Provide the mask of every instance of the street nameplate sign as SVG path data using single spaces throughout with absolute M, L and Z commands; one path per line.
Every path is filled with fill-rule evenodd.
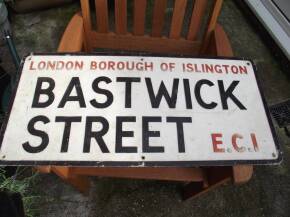
M 212 59 L 181 57 L 105 55 L 47 54 L 31 54 L 24 59 L 17 86 L 6 121 L 2 126 L 0 144 L 0 164 L 5 165 L 44 165 L 131 166 L 186 166 L 209 165 L 259 164 L 271 164 L 280 162 L 281 157 L 269 114 L 257 82 L 255 69 L 251 61 L 240 59 Z

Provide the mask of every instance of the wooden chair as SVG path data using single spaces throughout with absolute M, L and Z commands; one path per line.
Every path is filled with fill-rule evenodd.
M 146 17 L 146 0 L 132 0 L 133 4 L 133 28 L 132 32 L 128 32 L 127 27 L 127 0 L 115 0 L 115 30 L 110 32 L 109 23 L 108 0 L 95 0 L 96 24 L 96 31 L 92 24 L 89 0 L 81 0 L 81 12 L 74 15 L 67 27 L 62 37 L 58 50 L 60 52 L 79 52 L 81 51 L 90 52 L 97 48 L 101 48 L 117 50 L 136 51 L 149 52 L 154 53 L 198 55 L 213 56 L 234 56 L 228 39 L 222 27 L 216 22 L 222 6 L 222 0 L 214 0 L 206 27 L 201 39 L 197 39 L 201 29 L 202 22 L 208 4 L 208 0 L 195 0 L 191 16 L 188 32 L 185 38 L 181 37 L 183 22 L 187 4 L 187 0 L 175 0 L 169 36 L 163 35 L 163 30 L 165 19 L 165 11 L 167 7 L 167 0 L 155 0 L 153 7 L 153 14 L 152 18 Z M 42 166 L 37 168 L 40 172 L 53 172 L 82 192 L 86 192 L 89 187 L 88 176 L 119 177 L 125 178 L 148 179 L 181 181 L 187 183 L 183 189 L 182 195 L 184 199 L 201 194 L 231 180 L 236 184 L 247 182 L 251 178 L 253 170 L 253 166 L 241 165 L 230 167 L 201 167 L 187 168 L 183 167 L 139 168 L 119 168 L 107 167 L 103 168 L 93 167 Z M 152 25 L 151 34 L 145 35 L 145 19 L 152 19 Z

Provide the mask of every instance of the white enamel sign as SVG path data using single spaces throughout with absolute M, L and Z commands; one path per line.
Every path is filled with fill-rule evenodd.
M 0 157 L 2 165 L 42 165 L 46 164 L 61 165 L 126 166 L 182 166 L 205 165 L 231 165 L 239 163 L 260 164 L 280 162 L 280 155 L 270 118 L 265 108 L 257 82 L 253 66 L 249 60 L 163 57 L 127 56 L 68 55 L 31 55 L 25 58 L 12 106 L 6 122 L 2 125 Z

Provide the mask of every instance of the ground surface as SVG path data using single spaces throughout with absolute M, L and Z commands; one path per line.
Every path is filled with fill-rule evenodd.
M 92 178 L 92 187 L 87 197 L 82 195 L 53 175 L 40 175 L 35 187 L 36 194 L 40 195 L 39 206 L 39 216 L 45 217 L 64 216 L 80 217 L 126 216 L 130 217 L 135 216 L 161 216 L 188 216 L 216 216 L 233 216 L 237 217 L 252 216 L 290 216 L 290 142 L 281 129 L 275 127 L 284 152 L 284 162 L 278 166 L 257 166 L 253 177 L 249 183 L 241 186 L 225 186 L 196 199 L 182 202 L 179 193 L 180 184 L 168 182 L 99 178 Z M 282 71 L 279 64 L 251 25 L 247 22 L 242 13 L 232 1 L 225 1 L 219 21 L 224 27 L 229 37 L 236 56 L 251 58 L 256 64 L 268 105 L 274 104 L 290 97 L 290 88 L 289 72 Z M 63 31 L 73 13 L 79 9 L 78 3 L 55 9 L 22 15 L 13 16 L 13 27 L 17 48 L 21 56 L 31 52 L 48 52 L 55 51 Z M 5 67 L 11 72 L 13 71 L 7 51 L 1 48 L 4 53 L 3 58 L 7 63 Z

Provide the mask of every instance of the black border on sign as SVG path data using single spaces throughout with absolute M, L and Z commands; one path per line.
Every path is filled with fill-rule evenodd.
M 22 59 L 21 64 L 18 70 L 18 77 L 17 82 L 9 103 L 8 112 L 2 125 L 0 132 L 0 152 L 5 132 L 9 119 L 11 111 L 18 88 L 19 82 L 21 78 L 23 66 L 26 59 L 30 56 L 38 55 L 39 56 L 54 56 L 52 55 L 61 56 L 65 55 L 74 56 L 133 56 L 156 57 L 190 58 L 201 59 L 217 59 L 238 60 L 249 61 L 252 65 L 256 81 L 263 105 L 271 131 L 272 135 L 278 155 L 276 159 L 258 160 L 236 160 L 192 161 L 122 161 L 28 161 L 24 160 L 20 161 L 7 161 L 0 159 L 0 165 L 21 165 L 26 166 L 44 165 L 67 166 L 92 166 L 101 167 L 105 166 L 114 167 L 137 167 L 141 166 L 146 167 L 181 167 L 204 166 L 229 166 L 245 164 L 255 165 L 274 164 L 280 164 L 283 158 L 282 153 L 270 114 L 269 110 L 266 103 L 265 98 L 261 89 L 261 85 L 257 73 L 257 69 L 253 61 L 247 58 L 227 57 L 212 57 L 202 56 L 178 55 L 169 55 L 148 53 L 118 52 L 104 52 L 84 53 L 80 52 L 76 53 L 68 53 L 64 52 L 58 53 L 32 53 L 27 55 Z

